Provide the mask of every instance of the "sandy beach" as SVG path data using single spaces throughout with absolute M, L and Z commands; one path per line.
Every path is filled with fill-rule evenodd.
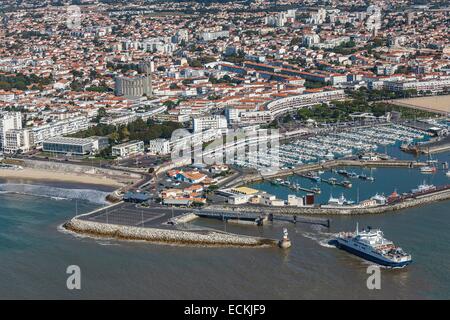
M 441 95 L 443 96 L 438 96 L 422 97 L 406 99 L 393 100 L 392 103 L 398 105 L 430 111 L 437 112 L 450 112 L 450 95 Z
M 123 186 L 124 185 L 110 178 L 93 175 L 74 173 L 50 172 L 45 170 L 39 169 L 25 168 L 22 170 L 18 170 L 0 169 L 0 178 L 15 179 L 45 180 L 50 181 L 69 182 L 86 184 L 101 185 L 117 187 Z

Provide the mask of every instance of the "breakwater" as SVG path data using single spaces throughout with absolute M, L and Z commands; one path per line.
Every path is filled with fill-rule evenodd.
M 214 205 L 208 206 L 208 210 L 228 211 L 239 212 L 259 212 L 263 209 L 265 213 L 271 213 L 275 215 L 349 215 L 372 214 L 377 214 L 392 211 L 396 211 L 429 203 L 437 201 L 441 201 L 450 199 L 450 189 L 447 189 L 411 198 L 406 199 L 398 203 L 384 205 L 373 207 L 342 207 L 324 208 L 319 206 L 315 207 L 295 207 L 291 206 L 277 207 L 264 206 L 246 205 L 232 206 L 234 205 Z
M 208 231 L 196 232 L 175 230 L 152 228 L 144 228 L 87 221 L 74 218 L 64 224 L 64 228 L 70 231 L 81 234 L 97 237 L 105 237 L 123 240 L 146 241 L 154 243 L 179 245 L 202 246 L 258 247 L 277 246 L 277 240 L 256 237 L 246 236 L 216 231 Z

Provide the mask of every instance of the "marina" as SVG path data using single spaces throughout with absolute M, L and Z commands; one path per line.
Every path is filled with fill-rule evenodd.
M 326 132 L 320 135 L 316 135 L 303 139 L 297 139 L 273 148 L 269 148 L 261 152 L 246 152 L 245 157 L 242 155 L 237 156 L 231 161 L 235 166 L 265 171 L 264 170 L 278 165 L 282 169 L 292 169 L 303 164 L 318 163 L 328 160 L 346 158 L 364 153 L 379 152 L 386 151 L 387 147 L 398 146 L 405 144 L 415 143 L 419 141 L 426 141 L 431 135 L 428 131 L 413 128 L 400 124 L 381 124 L 371 127 L 355 127 L 337 131 Z

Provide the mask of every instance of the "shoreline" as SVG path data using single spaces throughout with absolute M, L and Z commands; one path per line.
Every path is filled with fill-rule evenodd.
M 116 188 L 123 187 L 123 184 L 113 179 L 106 177 L 102 177 L 94 175 L 90 175 L 81 173 L 51 172 L 47 170 L 42 169 L 28 168 L 27 167 L 20 170 L 16 170 L 0 169 L 0 179 L 26 180 L 47 181 L 58 182 L 75 183 L 92 185 L 107 186 Z

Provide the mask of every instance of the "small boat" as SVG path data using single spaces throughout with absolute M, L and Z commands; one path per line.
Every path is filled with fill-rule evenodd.
M 421 167 L 420 172 L 423 173 L 435 173 L 437 169 L 435 168 L 437 167 L 431 166 L 423 166 L 425 167 Z
M 449 178 L 450 176 L 450 170 L 449 171 L 448 170 L 446 174 Z
M 436 187 L 433 185 L 429 185 L 425 183 L 425 180 L 423 183 L 416 188 L 411 190 L 412 193 L 414 194 L 419 193 L 423 193 L 432 191 L 436 190 Z
M 368 176 L 364 174 L 360 174 L 358 177 L 363 180 L 367 180 L 368 178 Z
M 359 176 L 354 172 L 349 172 L 348 175 L 348 177 L 352 178 L 356 178 Z
M 325 159 L 330 160 L 334 160 L 334 154 L 330 152 L 328 152 L 324 157 Z
M 352 183 L 350 181 L 346 180 L 342 182 L 342 185 L 347 188 L 351 188 L 352 187 Z
M 317 187 L 314 187 L 310 189 L 314 192 L 314 193 L 319 194 L 321 193 L 321 189 Z

